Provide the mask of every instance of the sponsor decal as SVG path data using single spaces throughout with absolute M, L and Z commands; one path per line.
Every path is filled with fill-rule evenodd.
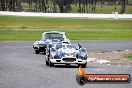
M 92 83 L 105 83 L 103 84 L 110 83 L 114 83 L 112 84 L 119 83 L 119 84 L 126 83 L 130 83 L 131 81 L 131 76 L 128 74 L 87 74 L 85 70 L 83 68 L 79 67 L 78 70 L 78 74 L 76 76 L 76 80 L 79 85 L 82 85 Z

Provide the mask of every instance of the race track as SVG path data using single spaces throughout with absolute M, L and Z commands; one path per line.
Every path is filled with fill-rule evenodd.
M 78 85 L 76 81 L 77 66 L 76 65 L 68 66 L 69 67 L 62 65 L 57 65 L 54 67 L 49 67 L 45 65 L 45 55 L 41 54 L 43 53 L 36 55 L 32 47 L 33 42 L 31 41 L 24 42 L 22 41 L 11 41 L 13 42 L 8 41 L 6 42 L 0 42 L 0 88 L 132 88 L 132 83 L 128 84 L 87 84 L 83 86 Z M 82 43 L 84 47 L 86 47 L 89 53 L 90 52 L 103 52 L 108 51 L 123 50 L 132 49 L 132 41 L 112 41 L 114 40 L 108 41 L 101 40 L 97 41 L 92 40 L 90 41 L 71 41 L 74 43 Z M 116 66 L 118 65 L 111 65 L 95 63 L 88 63 L 86 69 L 87 73 L 95 73 L 104 74 L 108 73 L 115 74 L 113 73 L 122 74 L 128 74 L 132 75 L 132 64 L 126 65 Z

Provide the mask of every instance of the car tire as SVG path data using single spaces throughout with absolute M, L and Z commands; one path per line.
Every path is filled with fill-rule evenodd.
M 82 68 L 86 68 L 87 63 L 83 64 L 82 63 Z
M 50 61 L 51 57 L 51 55 L 49 55 L 49 60 L 48 58 L 49 65 L 50 67 L 54 67 L 54 64 Z
M 44 55 L 46 55 L 46 50 L 43 51 Z
M 87 64 L 87 63 L 83 64 L 78 64 L 78 67 L 82 66 L 80 67 L 85 68 Z
M 51 62 L 49 62 L 49 66 L 52 67 L 54 67 L 54 64 Z
M 45 56 L 46 54 L 45 50 L 44 52 L 43 52 Z
M 79 68 L 81 66 L 82 67 L 81 63 L 80 65 L 79 63 L 78 66 Z
M 36 50 L 35 53 L 38 54 L 40 53 L 39 50 Z
M 49 63 L 46 59 L 46 64 L 48 67 Z

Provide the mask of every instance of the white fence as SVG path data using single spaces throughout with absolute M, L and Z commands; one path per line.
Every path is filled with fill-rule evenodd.
M 0 11 L 0 15 L 13 16 L 28 16 L 43 17 L 50 17 L 61 18 L 65 17 L 63 18 L 84 18 L 95 19 L 99 19 L 97 18 L 102 19 L 103 17 L 103 19 L 107 18 L 107 19 L 111 18 L 109 19 L 132 19 L 132 14 L 118 14 L 117 12 L 112 14 L 90 14 L 76 13 L 41 13 L 27 12 L 14 12 L 4 11 Z

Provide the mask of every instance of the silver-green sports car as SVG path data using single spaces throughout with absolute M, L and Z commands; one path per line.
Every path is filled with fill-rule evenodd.
M 51 31 L 49 32 L 44 32 L 42 35 L 42 36 L 41 40 L 37 41 L 33 43 L 33 47 L 35 51 L 36 54 L 39 54 L 40 52 L 44 52 L 44 55 L 46 53 L 46 49 L 47 45 L 48 44 L 52 42 L 58 42 L 65 41 L 70 42 L 69 38 L 68 40 L 65 33 L 65 32 Z

